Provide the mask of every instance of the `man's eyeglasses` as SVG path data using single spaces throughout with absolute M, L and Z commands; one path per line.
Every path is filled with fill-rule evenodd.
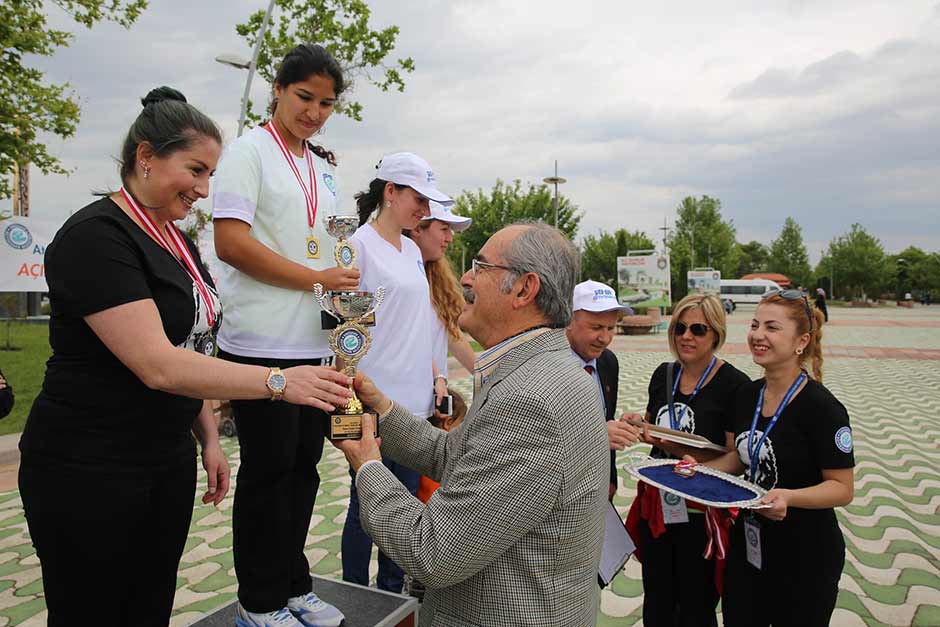
M 775 294 L 787 300 L 796 300 L 803 299 L 804 307 L 809 323 L 809 333 L 812 335 L 814 331 L 814 317 L 810 307 L 809 301 L 805 292 L 795 289 L 775 289 L 765 293 L 762 297 L 762 301 Z
M 494 268 L 501 269 L 512 272 L 514 270 L 507 266 L 482 261 L 474 257 L 471 261 L 471 277 L 476 278 L 477 274 L 480 269 L 490 269 Z
M 695 323 L 688 325 L 680 322 L 675 325 L 674 332 L 675 336 L 681 336 L 685 335 L 686 331 L 690 330 L 694 337 L 705 337 L 710 329 L 708 325 L 701 323 Z

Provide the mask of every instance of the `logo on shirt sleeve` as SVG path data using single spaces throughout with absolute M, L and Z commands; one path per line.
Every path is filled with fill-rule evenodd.
M 837 431 L 835 435 L 835 444 L 840 451 L 847 454 L 853 452 L 853 439 L 850 427 L 844 426 Z

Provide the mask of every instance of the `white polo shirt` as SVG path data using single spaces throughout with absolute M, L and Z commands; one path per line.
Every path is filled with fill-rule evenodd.
M 357 251 L 357 264 L 361 271 L 360 290 L 374 292 L 380 285 L 385 287 L 385 299 L 376 313 L 376 325 L 371 329 L 372 343 L 370 350 L 359 363 L 358 368 L 368 375 L 389 398 L 406 408 L 417 417 L 426 418 L 432 414 L 433 395 L 432 348 L 431 331 L 433 314 L 429 290 L 420 250 L 412 240 L 401 236 L 401 252 L 380 236 L 370 224 L 365 224 L 349 239 Z
M 437 368 L 438 373 L 448 377 L 448 369 L 449 336 L 445 327 L 444 323 L 433 307 L 432 302 L 431 329 L 432 355 L 433 361 Z
M 337 265 L 333 256 L 335 240 L 325 232 L 324 216 L 335 215 L 339 207 L 335 169 L 325 160 L 311 153 L 316 175 L 317 212 L 312 235 L 319 239 L 320 259 L 307 258 L 307 237 L 311 235 L 305 198 L 296 178 L 270 133 L 256 126 L 227 147 L 212 181 L 211 192 L 213 218 L 236 218 L 251 225 L 250 236 L 280 255 L 315 270 L 323 270 Z M 220 349 L 242 356 L 290 359 L 313 359 L 332 355 L 328 342 L 328 333 L 322 330 L 320 308 L 311 292 L 281 288 L 258 281 L 227 264 L 220 263 L 218 286 L 225 313 L 218 339 Z M 307 165 L 305 159 L 293 156 L 306 184 Z

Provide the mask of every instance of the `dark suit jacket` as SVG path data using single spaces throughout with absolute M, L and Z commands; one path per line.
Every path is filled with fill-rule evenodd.
M 616 419 L 616 413 L 618 393 L 619 371 L 619 361 L 612 351 L 606 348 L 597 360 L 597 371 L 602 385 L 606 410 L 606 421 Z M 616 452 L 610 449 L 610 483 L 617 485 Z

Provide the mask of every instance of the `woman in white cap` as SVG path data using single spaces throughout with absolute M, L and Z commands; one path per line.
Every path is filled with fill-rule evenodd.
M 470 344 L 457 325 L 457 320 L 463 309 L 465 302 L 462 289 L 445 255 L 453 239 L 454 232 L 462 232 L 471 226 L 472 218 L 455 215 L 449 207 L 433 201 L 429 203 L 430 215 L 423 218 L 416 227 L 404 233 L 415 242 L 420 250 L 431 295 L 431 302 L 435 314 L 432 318 L 432 353 L 438 375 L 448 376 L 447 357 L 451 351 L 468 372 L 472 372 L 476 356 Z
M 433 171 L 425 160 L 413 153 L 401 152 L 385 156 L 379 164 L 376 178 L 369 184 L 369 189 L 356 195 L 361 227 L 349 240 L 355 247 L 360 273 L 360 290 L 374 291 L 382 285 L 385 289 L 385 299 L 377 312 L 371 348 L 360 362 L 359 368 L 393 399 L 422 419 L 433 414 L 433 400 L 446 394 L 446 376 L 440 373 L 433 359 L 431 333 L 434 315 L 431 305 L 431 297 L 421 252 L 416 243 L 401 234 L 403 230 L 414 230 L 423 218 L 430 215 L 429 201 L 450 205 L 454 201 L 437 189 Z M 342 539 L 343 579 L 368 586 L 368 571 L 372 542 L 360 525 L 358 495 L 353 481 L 351 488 L 350 501 Z M 403 571 L 380 551 L 377 585 L 380 589 L 398 593 L 402 589 Z M 413 495 L 417 492 L 420 473 L 389 460 L 383 460 Z

